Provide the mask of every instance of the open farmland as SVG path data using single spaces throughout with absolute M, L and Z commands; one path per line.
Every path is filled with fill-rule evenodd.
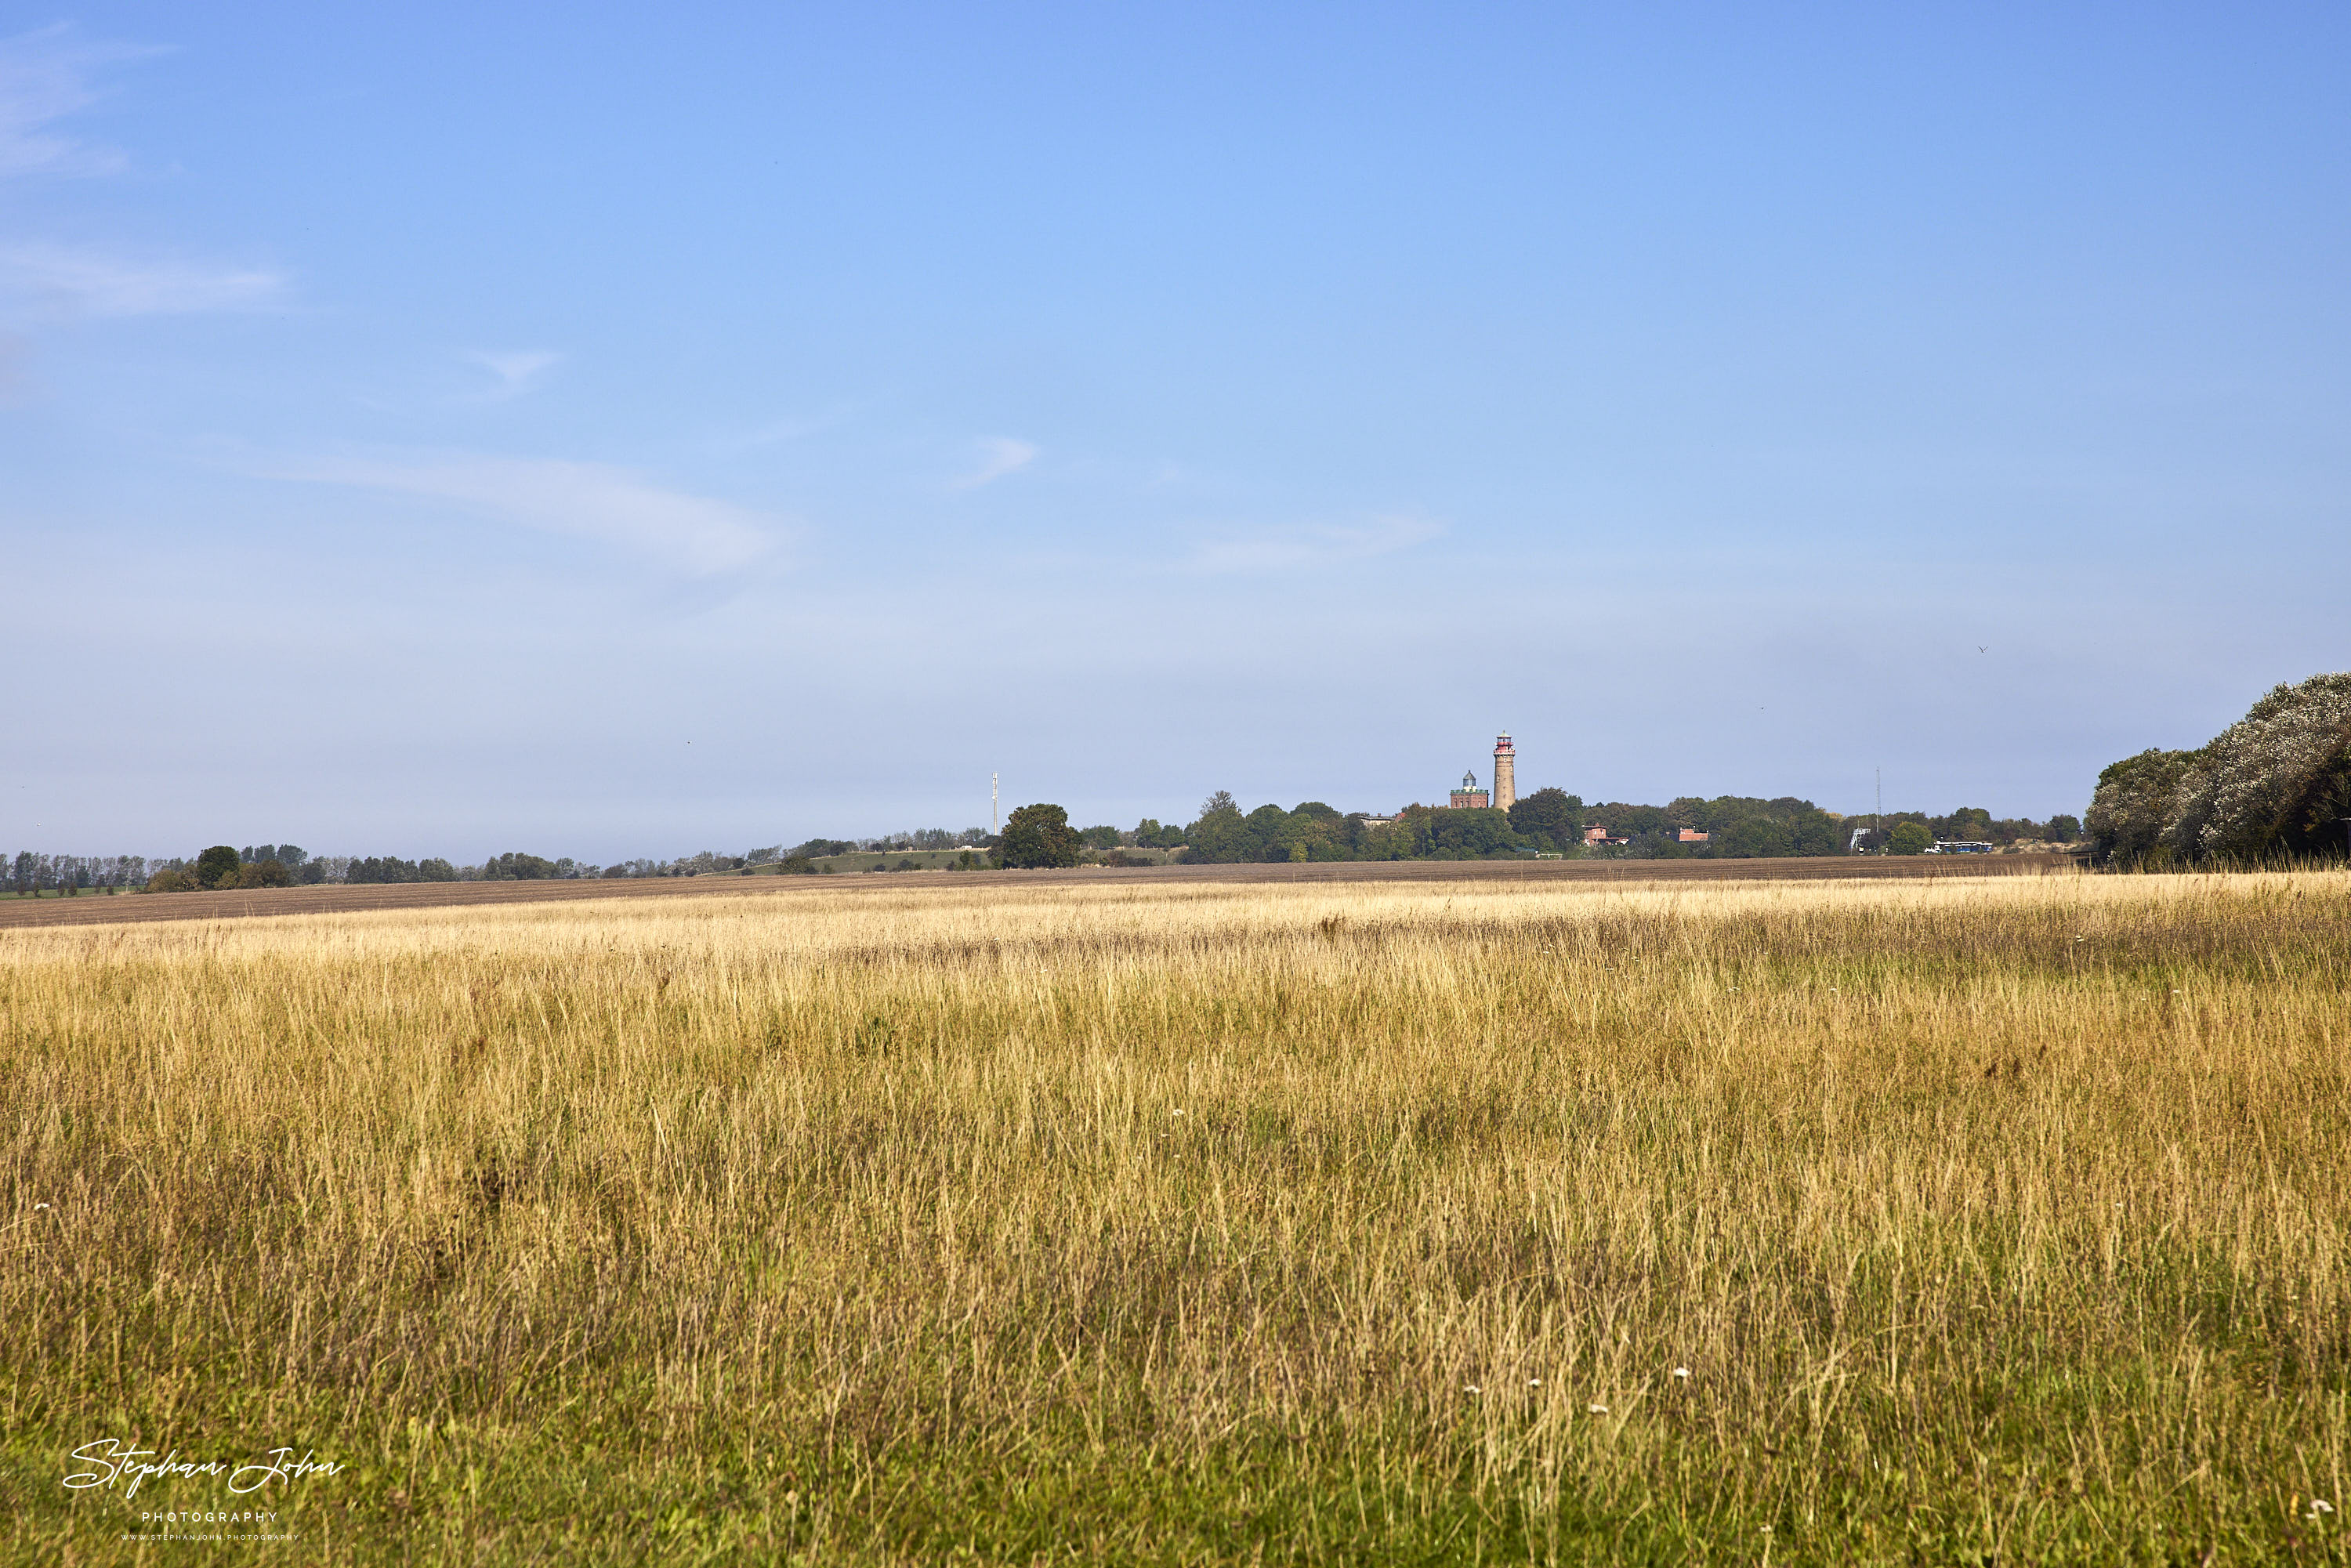
M 15 1560 L 131 1561 L 141 1511 L 224 1507 L 215 1477 L 66 1490 L 69 1452 L 101 1437 L 202 1458 L 291 1447 L 348 1468 L 264 1490 L 307 1561 L 415 1561 L 2181 1562 L 2341 1561 L 2351 1445 L 2351 876 L 1948 876 L 1864 882 L 1618 881 L 1453 875 L 1280 881 L 1144 873 L 799 879 L 655 896 L 0 931 L 0 1471 Z
M 874 857 L 853 857 L 867 872 L 838 881 L 758 872 L 684 878 L 549 880 L 351 884 L 159 894 L 103 894 L 32 899 L 0 897 L 0 926 L 151 922 L 597 899 L 739 896 L 754 892 L 794 895 L 856 889 L 1023 884 L 1143 883 L 1164 887 L 1200 882 L 1257 883 L 1354 882 L 1711 882 L 2074 874 L 2077 863 L 2069 856 L 2035 854 L 1995 857 L 1793 857 L 1748 860 L 1505 861 L 1456 862 L 1428 860 L 1010 871 L 870 873 Z

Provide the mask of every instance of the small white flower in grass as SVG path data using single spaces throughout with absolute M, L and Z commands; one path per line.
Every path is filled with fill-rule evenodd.
M 2310 1508 L 2310 1511 L 2307 1517 L 2314 1520 L 2335 1511 L 2334 1505 L 2325 1500 L 2312 1499 Z
M 1474 1384 L 1464 1385 L 1465 1391 L 1473 1395 L 1482 1393 L 1480 1385 Z
M 46 1202 L 38 1203 L 35 1206 L 36 1210 L 47 1209 L 52 1206 Z
M 1671 1375 L 1677 1379 L 1687 1380 L 1691 1376 L 1690 1370 L 1686 1366 L 1678 1366 L 1672 1370 Z
M 1593 1403 L 1588 1406 L 1588 1412 L 1593 1414 L 1604 1414 L 1608 1413 L 1608 1407 L 1605 1404 Z
M 1528 1386 L 1532 1387 L 1540 1387 L 1542 1381 L 1539 1378 L 1531 1378 L 1528 1383 Z

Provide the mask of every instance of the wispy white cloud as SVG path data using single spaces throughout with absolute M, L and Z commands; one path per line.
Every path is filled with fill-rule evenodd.
M 468 351 L 464 358 L 489 371 L 500 383 L 488 396 L 499 401 L 517 396 L 528 390 L 540 375 L 561 360 L 560 353 L 541 350 L 488 351 Z
M 1220 573 L 1251 573 L 1310 568 L 1379 556 L 1411 548 L 1442 534 L 1442 525 L 1419 517 L 1394 516 L 1377 518 L 1364 526 L 1306 525 L 1229 537 L 1202 545 L 1190 562 L 1199 570 Z
M 256 268 L 230 268 L 170 260 L 139 260 L 89 248 L 44 243 L 0 245 L 0 300 L 12 299 L 72 314 L 113 317 L 221 310 L 254 307 L 277 293 L 285 281 L 278 273 Z
M 977 489 L 1029 466 L 1040 454 L 1040 448 L 1034 444 L 1016 438 L 994 437 L 978 443 L 981 455 L 979 465 L 972 472 L 952 482 L 951 487 L 960 490 Z
M 617 545 L 691 573 L 708 574 L 742 567 L 771 550 L 782 525 L 776 519 L 717 500 L 665 488 L 628 469 L 602 464 L 457 454 L 382 458 L 335 457 L 260 465 L 256 470 L 268 477 L 342 486 L 441 501 L 506 523 Z
M 132 256 L 83 245 L 14 240 L 0 244 L 0 309 L 73 316 L 119 317 L 219 310 L 251 307 L 278 292 L 284 279 L 268 269 Z M 162 52 L 149 47 L 82 42 L 61 25 L 0 40 L 0 179 L 44 174 L 99 175 L 117 172 L 126 164 L 122 155 L 59 131 L 57 123 L 98 99 L 93 73 L 105 64 Z
M 0 176 L 37 173 L 99 174 L 120 170 L 125 162 L 118 152 L 90 145 L 53 129 L 55 123 L 95 101 L 98 96 L 90 78 L 96 66 L 161 52 L 148 47 L 79 43 L 68 26 L 57 25 L 0 41 Z

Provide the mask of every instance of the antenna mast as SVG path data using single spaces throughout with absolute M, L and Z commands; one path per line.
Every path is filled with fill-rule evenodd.
M 990 831 L 991 837 L 998 836 L 1000 831 L 998 825 L 998 774 L 991 772 L 991 823 Z

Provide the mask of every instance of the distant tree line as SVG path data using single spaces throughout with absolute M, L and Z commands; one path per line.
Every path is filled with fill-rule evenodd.
M 1544 854 L 1573 858 L 1740 858 L 1872 852 L 1919 853 L 1941 840 L 2071 842 L 2083 830 L 2074 818 L 1995 819 L 1983 808 L 1961 808 L 1945 816 L 1898 810 L 1875 820 L 1841 817 L 1798 799 L 1682 798 L 1662 807 L 1619 801 L 1587 805 L 1579 796 L 1553 787 L 1535 789 L 1506 810 L 1406 806 L 1391 820 L 1309 800 L 1287 810 L 1270 803 L 1245 812 L 1227 790 L 1211 794 L 1188 825 L 1144 818 L 1133 829 L 1071 826 L 1064 808 L 1044 801 L 1015 809 L 1002 831 L 926 829 L 852 839 L 813 838 L 788 848 L 779 843 L 735 854 L 708 851 L 671 860 L 634 859 L 606 865 L 510 851 L 468 865 L 436 857 L 312 855 L 295 843 L 211 847 L 193 858 L 81 857 L 20 852 L 0 865 L 0 884 L 18 895 L 130 891 L 167 892 L 344 883 L 373 884 L 520 880 L 687 877 L 767 870 L 815 875 L 847 855 L 963 851 L 954 866 L 1071 867 L 1088 861 L 1133 863 L 1128 850 L 1193 863 L 1481 858 Z M 2110 768 L 2100 782 L 2108 852 L 2156 840 L 2137 826 L 2162 817 L 2148 801 L 2188 774 L 2189 753 L 2149 753 Z M 1606 842 L 1585 841 L 1591 828 L 1604 829 Z
M 1938 842 L 1966 841 L 1989 842 L 2002 848 L 2022 841 L 2070 846 L 2081 840 L 2082 829 L 2079 818 L 2061 812 L 2042 822 L 2030 819 L 1994 819 L 1985 808 L 1962 808 L 1942 817 L 1909 810 L 1886 812 L 1874 820 L 1876 826 L 1859 828 L 1859 847 L 1867 852 L 1903 854 L 1921 853 Z M 1850 818 L 1844 825 L 1852 831 L 1857 824 Z
M 674 860 L 639 859 L 606 866 L 510 851 L 465 866 L 434 857 L 310 855 L 297 844 L 214 845 L 193 857 L 84 857 L 22 852 L 0 862 L 0 890 L 22 895 L 133 891 L 161 893 L 336 884 L 368 884 L 520 880 L 689 876 L 723 873 L 775 863 L 784 856 L 779 844 L 735 855 L 708 851 Z
M 2254 704 L 2247 715 L 2201 747 L 2188 751 L 2151 749 L 2116 762 L 2103 770 L 2085 823 L 2095 855 L 2103 862 L 2147 867 L 2211 863 L 2248 863 L 2345 854 L 2351 814 L 2351 673 L 2318 674 L 2296 685 L 2280 685 Z
M 876 853 L 944 851 L 987 845 L 993 840 L 986 829 L 971 828 L 956 831 L 935 828 L 853 839 L 814 838 L 780 853 L 783 859 L 814 860 L 856 853 Z
M 478 864 L 460 864 L 440 857 L 313 855 L 296 844 L 214 845 L 192 857 L 86 857 L 23 851 L 0 862 L 0 891 L 23 895 L 68 895 L 87 892 L 178 892 L 333 884 L 368 884 L 555 879 L 684 877 L 740 873 L 755 868 L 815 873 L 819 859 L 863 852 L 966 850 L 966 864 L 977 866 L 996 839 L 982 828 L 954 831 L 935 828 L 849 840 L 815 839 L 789 850 L 778 843 L 736 854 L 707 850 L 672 860 L 635 859 L 606 865 L 513 851 L 492 856 Z M 1113 828 L 1091 831 L 1114 845 L 1121 837 Z
M 222 844 L 211 847 L 191 861 L 174 859 L 159 862 L 145 884 L 150 893 L 314 885 L 324 883 L 381 884 L 439 882 L 513 880 L 594 874 L 595 867 L 581 868 L 570 860 L 551 861 L 518 852 L 494 856 L 482 864 L 460 867 L 438 856 L 412 861 L 396 856 L 312 856 L 296 844 L 271 844 L 237 849 Z
M 1306 801 L 1288 810 L 1268 804 L 1244 813 L 1228 791 L 1209 796 L 1194 822 L 1175 835 L 1146 818 L 1126 841 L 1162 846 L 1173 836 L 1186 861 L 1210 863 L 1468 858 L 1551 853 L 1564 858 L 1743 858 L 1835 855 L 1859 849 L 1916 853 L 1939 840 L 1977 839 L 2005 846 L 2022 841 L 2070 841 L 2080 829 L 2073 818 L 1995 820 L 1981 808 L 1963 808 L 1943 818 L 1915 812 L 1888 814 L 1855 845 L 1855 833 L 1867 825 L 1796 798 L 1681 798 L 1664 807 L 1621 801 L 1589 803 L 1562 788 L 1534 789 L 1506 810 L 1410 805 L 1391 820 L 1340 811 L 1322 801 Z M 1914 844 L 1893 829 L 1906 820 L 1917 825 L 1921 841 Z M 1586 841 L 1592 829 L 1604 830 L 1603 842 Z
M 0 879 L 9 892 L 20 894 L 52 893 L 69 895 L 87 892 L 111 893 L 144 885 L 149 873 L 147 858 L 139 856 L 90 857 L 47 854 L 22 850 L 6 862 L 0 862 Z

